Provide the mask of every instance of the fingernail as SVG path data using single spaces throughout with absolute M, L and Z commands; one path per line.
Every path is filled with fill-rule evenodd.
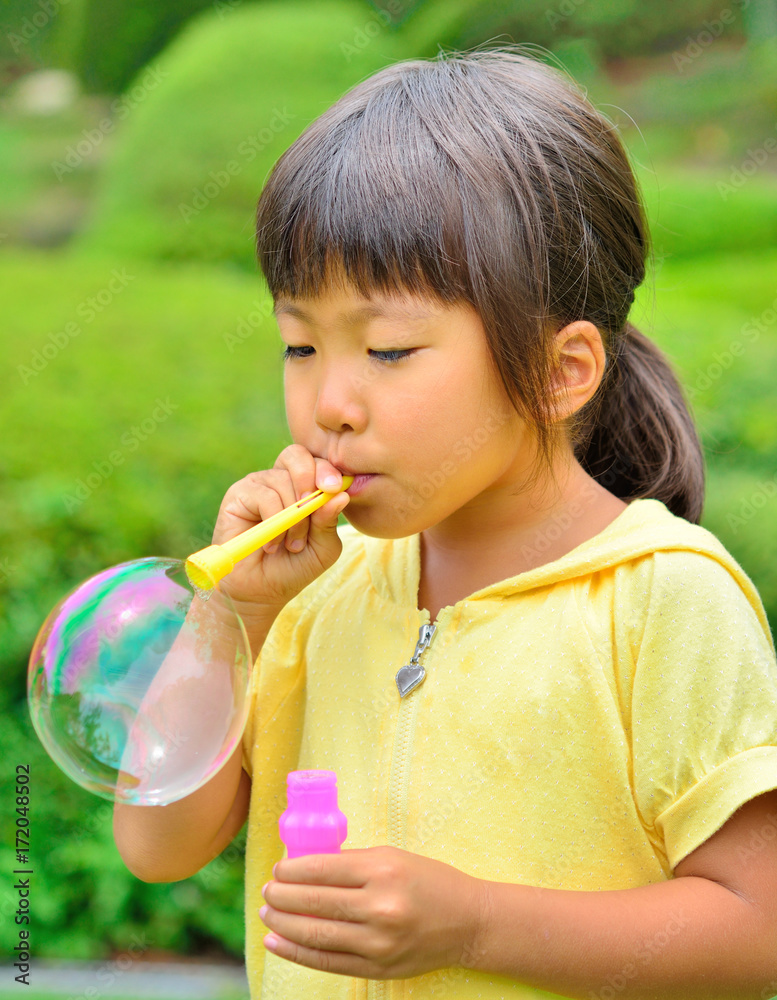
M 292 542 L 290 546 L 290 550 L 296 552 L 301 551 L 304 545 L 303 541 L 301 539 L 297 539 Z
M 263 905 L 259 911 L 259 916 L 262 921 L 264 921 L 268 909 L 268 905 Z
M 276 876 L 276 872 L 277 862 L 276 865 L 273 866 L 272 871 L 272 875 L 274 879 Z
M 269 884 L 269 882 L 268 882 L 262 887 L 261 892 L 262 897 L 264 897 L 266 889 Z
M 322 487 L 325 491 L 329 491 L 338 489 L 340 482 L 337 476 L 332 475 L 328 475 L 323 481 Z

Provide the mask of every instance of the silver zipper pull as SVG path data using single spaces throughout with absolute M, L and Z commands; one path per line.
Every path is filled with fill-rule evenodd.
M 409 663 L 401 668 L 397 673 L 395 679 L 401 698 L 409 693 L 422 683 L 426 675 L 424 668 L 418 662 L 419 657 L 430 644 L 437 629 L 437 625 L 425 624 L 419 628 L 419 638 L 413 655 Z

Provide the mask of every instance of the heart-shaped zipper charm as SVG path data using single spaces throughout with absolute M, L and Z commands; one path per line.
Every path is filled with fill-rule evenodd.
M 426 675 L 425 669 L 419 664 L 410 664 L 402 667 L 396 674 L 396 682 L 401 698 L 406 695 L 422 683 Z

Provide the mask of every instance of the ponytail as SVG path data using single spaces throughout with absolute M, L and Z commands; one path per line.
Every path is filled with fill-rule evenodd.
M 673 514 L 699 524 L 704 500 L 704 466 L 702 446 L 678 381 L 667 359 L 657 346 L 630 323 L 626 323 L 624 330 L 617 338 L 602 382 L 596 394 L 578 413 L 579 420 L 573 431 L 576 457 L 586 471 L 608 490 L 624 500 L 649 497 L 662 501 Z

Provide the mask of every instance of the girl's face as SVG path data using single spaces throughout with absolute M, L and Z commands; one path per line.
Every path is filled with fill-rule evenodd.
M 277 301 L 275 312 L 282 340 L 287 345 L 284 377 L 287 420 L 293 441 L 344 471 L 376 474 L 363 491 L 350 499 L 345 515 L 364 534 L 387 538 L 408 536 L 454 518 L 449 527 L 464 530 L 513 497 L 528 475 L 535 452 L 522 420 L 518 417 L 490 363 L 483 326 L 476 311 L 468 304 L 448 305 L 433 299 L 375 294 L 366 300 L 350 288 L 331 287 L 315 299 Z

